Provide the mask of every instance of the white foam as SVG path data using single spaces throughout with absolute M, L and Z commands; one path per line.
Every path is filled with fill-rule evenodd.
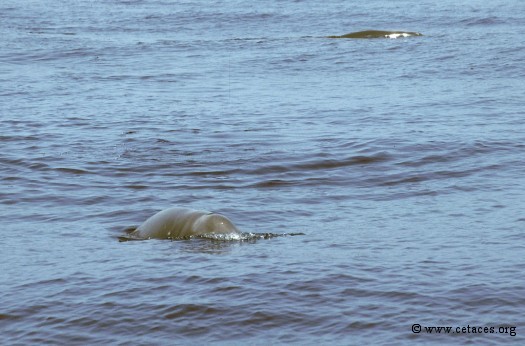
M 204 234 L 196 236 L 192 236 L 191 238 L 202 238 L 215 240 L 230 241 L 234 241 L 243 240 L 243 235 L 238 233 L 232 233 L 214 233 Z
M 399 38 L 400 37 L 407 37 L 412 36 L 412 35 L 408 33 L 403 32 L 401 33 L 393 33 L 385 35 L 386 38 L 395 39 Z

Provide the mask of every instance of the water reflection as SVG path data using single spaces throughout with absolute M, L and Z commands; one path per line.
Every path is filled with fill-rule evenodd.
M 304 233 L 285 233 L 281 234 L 267 233 L 252 233 L 230 234 L 209 234 L 197 236 L 192 236 L 188 238 L 180 239 L 143 239 L 130 236 L 128 232 L 133 231 L 135 227 L 131 227 L 124 230 L 127 234 L 123 236 L 118 236 L 117 238 L 119 242 L 137 241 L 141 240 L 158 241 L 165 241 L 176 242 L 179 247 L 176 251 L 182 251 L 192 253 L 204 253 L 221 254 L 226 252 L 230 252 L 233 247 L 249 244 L 254 244 L 259 241 L 277 237 L 305 235 Z
M 177 251 L 181 251 L 186 253 L 190 253 L 211 254 L 217 255 L 230 253 L 234 248 L 244 245 L 247 242 L 237 241 L 227 241 L 206 239 L 202 239 L 196 238 L 197 239 L 185 240 L 171 240 L 177 243 Z M 250 242 L 251 243 L 255 242 L 255 240 Z

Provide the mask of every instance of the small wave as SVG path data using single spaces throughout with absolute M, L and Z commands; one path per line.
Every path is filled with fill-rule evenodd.
M 470 18 L 462 20 L 461 23 L 466 25 L 469 26 L 485 26 L 492 25 L 503 24 L 506 22 L 505 21 L 497 17 L 493 16 L 489 17 L 481 18 Z
M 12 315 L 8 314 L 0 313 L 0 320 L 13 320 L 20 319 L 20 317 L 16 315 Z
M 189 304 L 179 304 L 181 305 L 172 306 L 167 308 L 162 312 L 164 317 L 164 318 L 172 320 L 173 319 L 186 319 L 190 316 L 195 316 L 203 314 L 208 315 L 222 314 L 228 312 L 223 309 L 219 309 L 219 308 L 207 305 Z
M 63 167 L 59 167 L 55 169 L 55 170 L 59 172 L 78 175 L 86 174 L 90 174 L 91 172 L 82 169 Z
M 334 169 L 348 166 L 373 164 L 386 161 L 390 159 L 390 155 L 386 153 L 382 152 L 372 155 L 358 155 L 340 159 L 329 159 L 313 160 L 305 162 L 294 163 L 286 165 L 274 165 L 264 166 L 250 171 L 246 171 L 245 173 L 252 174 L 279 173 L 293 171 L 302 171 L 319 170 Z

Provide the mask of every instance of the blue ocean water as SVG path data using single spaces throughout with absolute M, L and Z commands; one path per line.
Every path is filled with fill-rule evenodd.
M 0 331 L 5 344 L 140 344 L 302 344 L 358 345 L 363 344 L 522 344 L 525 324 L 524 245 L 525 168 L 524 69 L 525 2 L 517 1 L 324 1 L 216 1 L 204 3 L 192 1 L 5 1 L 0 2 L 0 216 L 2 220 L 0 288 Z M 304 236 L 225 242 L 205 240 L 117 242 L 126 227 L 137 225 L 157 211 L 173 206 L 216 211 L 228 216 L 243 231 L 280 233 L 303 232 Z M 425 36 L 393 39 L 329 39 L 325 36 L 369 29 L 418 31 Z

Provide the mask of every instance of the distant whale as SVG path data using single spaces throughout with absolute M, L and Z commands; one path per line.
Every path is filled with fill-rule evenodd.
M 130 234 L 131 237 L 137 239 L 148 239 L 152 238 L 163 239 L 183 239 L 201 235 L 212 234 L 231 234 L 240 235 L 241 233 L 231 221 L 225 216 L 207 211 L 194 210 L 185 208 L 174 207 L 159 212 L 150 217 Z
M 354 32 L 339 36 L 327 36 L 327 38 L 349 38 L 360 39 L 381 38 L 394 38 L 416 36 L 422 36 L 422 34 L 417 32 L 399 31 L 392 31 L 370 30 Z

